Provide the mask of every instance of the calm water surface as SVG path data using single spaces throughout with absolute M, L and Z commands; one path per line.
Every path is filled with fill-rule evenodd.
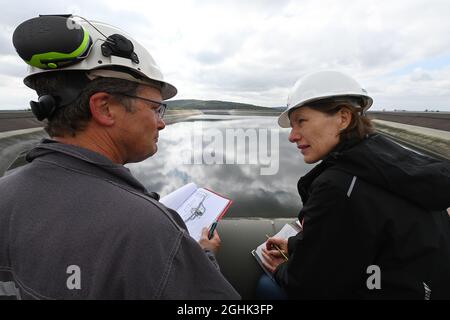
M 298 179 L 312 169 L 313 165 L 308 165 L 303 162 L 303 157 L 294 144 L 288 141 L 289 129 L 282 129 L 277 126 L 276 117 L 258 116 L 247 117 L 202 115 L 191 118 L 185 121 L 168 125 L 159 134 L 158 153 L 142 162 L 126 165 L 135 177 L 142 182 L 148 190 L 157 192 L 163 196 L 190 182 L 194 182 L 200 187 L 206 187 L 233 200 L 233 202 L 225 217 L 296 217 L 301 207 L 301 201 L 296 188 Z M 263 169 L 270 173 L 277 172 L 270 175 L 261 175 Z M 234 137 L 241 135 L 240 143 Z

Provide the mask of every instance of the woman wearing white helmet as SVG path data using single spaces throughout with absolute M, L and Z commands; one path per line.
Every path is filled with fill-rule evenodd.
M 296 83 L 288 99 L 288 108 L 278 119 L 281 127 L 291 127 L 289 141 L 296 144 L 307 163 L 322 162 L 299 180 L 298 190 L 304 204 L 298 216 L 303 225 L 303 231 L 288 240 L 270 238 L 263 253 L 266 267 L 271 271 L 282 290 L 280 295 L 287 294 L 288 298 L 349 299 L 381 298 L 386 299 L 437 299 L 450 298 L 450 222 L 446 210 L 450 205 L 450 165 L 405 149 L 374 132 L 370 120 L 363 114 L 372 104 L 372 99 L 354 79 L 340 72 L 324 71 L 307 76 Z M 272 249 L 275 244 L 288 254 L 287 262 L 278 251 Z

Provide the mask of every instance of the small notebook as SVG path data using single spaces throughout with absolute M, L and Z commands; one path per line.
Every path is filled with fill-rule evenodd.
M 281 230 L 276 234 L 270 237 L 282 238 L 287 240 L 290 237 L 297 235 L 297 233 L 301 231 L 302 229 L 301 225 L 298 220 L 295 220 L 295 221 L 285 224 Z M 267 275 L 273 280 L 273 276 L 271 272 L 266 269 L 262 262 L 264 258 L 263 259 L 262 253 L 262 249 L 266 247 L 266 241 L 261 244 L 255 249 L 251 251 L 251 253 L 255 258 L 258 263 Z

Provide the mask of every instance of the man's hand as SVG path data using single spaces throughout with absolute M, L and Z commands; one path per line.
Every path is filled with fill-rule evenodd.
M 203 249 L 207 249 L 211 251 L 215 254 L 217 254 L 221 244 L 221 240 L 218 234 L 217 230 L 214 230 L 213 237 L 210 239 L 208 239 L 209 229 L 207 228 L 203 228 L 201 237 L 198 243 Z

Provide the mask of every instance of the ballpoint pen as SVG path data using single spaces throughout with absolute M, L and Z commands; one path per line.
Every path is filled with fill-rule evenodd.
M 216 221 L 214 221 L 211 227 L 209 232 L 208 237 L 209 241 L 213 236 L 215 228 L 216 230 L 217 224 L 218 222 Z
M 274 244 L 273 245 L 281 254 L 285 260 L 286 261 L 288 261 L 288 257 L 285 254 L 279 247 L 278 245 Z M 270 236 L 266 234 L 266 236 L 269 240 Z

